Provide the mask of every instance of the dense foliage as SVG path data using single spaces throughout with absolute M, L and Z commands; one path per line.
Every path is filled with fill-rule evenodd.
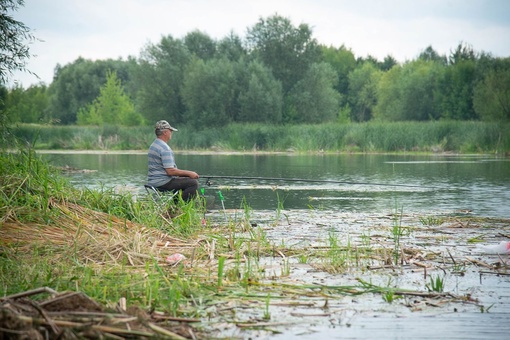
M 143 124 L 143 118 L 140 114 L 136 112 L 134 106 L 129 98 L 125 93 L 120 81 L 117 77 L 115 72 L 108 71 L 106 84 L 100 90 L 100 95 L 95 99 L 93 103 L 79 110 L 77 116 L 77 122 L 81 125 L 91 125 L 118 124 L 128 126 L 134 126 Z
M 181 39 L 164 35 L 157 44 L 150 43 L 145 46 L 138 57 L 130 57 L 126 60 L 87 60 L 80 58 L 64 66 L 57 65 L 52 83 L 34 85 L 26 89 L 18 86 L 0 91 L 5 100 L 4 110 L 9 123 L 44 123 L 70 125 L 74 124 L 99 125 L 112 122 L 123 125 L 151 125 L 155 120 L 166 119 L 178 126 L 188 126 L 200 130 L 236 123 L 291 124 L 311 124 L 336 122 L 465 120 L 510 121 L 510 58 L 496 58 L 484 52 L 477 52 L 469 45 L 461 43 L 446 56 L 440 55 L 429 45 L 415 59 L 399 64 L 391 55 L 379 61 L 371 56 L 356 59 L 352 51 L 344 46 L 337 47 L 320 45 L 314 37 L 312 29 L 306 24 L 295 26 L 286 18 L 276 15 L 261 20 L 248 29 L 244 39 L 233 33 L 217 41 L 201 31 L 190 32 Z M 103 105 L 110 105 L 110 110 L 98 110 Z M 115 74 L 116 80 L 107 80 L 110 74 Z
M 13 71 L 20 70 L 25 70 L 26 61 L 30 56 L 28 43 L 34 39 L 28 27 L 21 22 L 14 19 L 12 13 L 25 3 L 23 0 L 0 0 L 0 85 L 6 83 L 9 76 Z

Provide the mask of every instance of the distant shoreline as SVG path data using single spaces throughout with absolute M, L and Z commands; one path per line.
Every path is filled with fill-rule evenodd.
M 337 151 L 311 151 L 307 152 L 297 151 L 225 151 L 203 150 L 179 150 L 173 149 L 174 153 L 179 154 L 208 155 L 316 155 L 320 154 L 329 155 L 345 155 L 349 154 L 354 155 L 410 155 L 433 156 L 499 156 L 492 153 L 471 153 L 467 154 L 451 152 L 397 152 L 359 152 Z M 49 149 L 42 149 L 40 150 L 35 150 L 36 153 L 43 154 L 119 154 L 130 154 L 134 155 L 139 154 L 145 154 L 148 152 L 144 150 L 76 150 L 66 149 L 68 150 L 57 149 L 53 150 Z

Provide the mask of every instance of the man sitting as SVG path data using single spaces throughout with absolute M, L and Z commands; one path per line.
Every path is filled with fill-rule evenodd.
M 160 191 L 170 191 L 176 193 L 181 190 L 183 200 L 188 201 L 197 195 L 198 183 L 199 175 L 193 171 L 178 169 L 174 158 L 174 153 L 167 143 L 172 137 L 173 132 L 178 130 L 173 127 L 165 120 L 159 120 L 155 126 L 155 132 L 156 138 L 150 146 L 148 153 L 148 180 L 147 184 L 155 188 Z

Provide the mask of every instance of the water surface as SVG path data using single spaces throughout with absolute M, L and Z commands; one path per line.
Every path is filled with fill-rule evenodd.
M 218 190 L 223 194 L 225 208 L 241 208 L 246 203 L 253 209 L 275 209 L 282 206 L 286 209 L 308 209 L 312 208 L 350 212 L 381 212 L 399 209 L 409 212 L 448 212 L 463 211 L 478 215 L 492 217 L 510 217 L 510 159 L 487 156 L 455 156 L 433 155 L 429 156 L 393 155 L 356 155 L 232 154 L 196 154 L 176 153 L 178 167 L 197 171 L 202 176 L 201 183 L 206 195 L 215 197 L 217 205 L 219 201 Z M 93 187 L 105 186 L 110 187 L 124 186 L 133 191 L 142 193 L 147 171 L 147 156 L 143 153 L 100 153 L 96 154 L 82 153 L 48 153 L 43 155 L 55 165 L 98 171 L 90 173 L 74 173 L 69 175 L 74 185 Z M 207 176 L 228 176 L 302 179 L 305 181 L 259 180 L 210 179 L 208 185 Z M 338 183 L 326 183 L 313 181 L 338 181 Z

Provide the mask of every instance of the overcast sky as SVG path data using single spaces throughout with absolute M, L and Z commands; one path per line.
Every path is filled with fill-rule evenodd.
M 292 0 L 25 0 L 25 5 L 13 14 L 14 18 L 31 28 L 37 39 L 31 46 L 32 57 L 26 67 L 41 78 L 25 73 L 16 73 L 13 80 L 20 82 L 25 88 L 40 81 L 50 85 L 56 64 L 65 65 L 81 57 L 94 60 L 98 59 L 138 57 L 141 50 L 148 42 L 158 44 L 162 36 L 170 35 L 175 38 L 182 38 L 191 31 L 200 30 L 215 39 L 224 38 L 232 31 L 241 37 L 262 18 L 277 14 L 290 19 L 295 27 L 304 22 L 312 28 L 314 37 L 322 44 L 339 47 L 343 44 L 358 57 L 365 57 L 369 54 L 382 61 L 389 54 L 401 62 L 415 58 L 428 46 L 432 46 L 438 53 L 447 55 L 461 42 L 471 45 L 476 52 L 485 51 L 496 57 L 510 57 L 510 0 Z

